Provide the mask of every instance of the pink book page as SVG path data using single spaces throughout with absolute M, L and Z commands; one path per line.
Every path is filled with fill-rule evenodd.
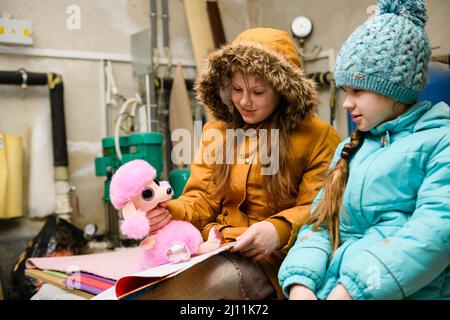
M 102 277 L 114 280 L 117 280 L 124 276 L 138 272 L 138 262 L 142 253 L 139 248 L 131 248 L 110 252 L 101 253 L 56 257 L 46 257 L 30 258 L 26 260 L 26 268 L 35 268 L 59 271 L 64 273 L 73 272 L 87 272 Z

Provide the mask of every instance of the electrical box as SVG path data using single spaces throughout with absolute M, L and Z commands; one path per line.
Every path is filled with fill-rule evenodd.
M 31 21 L 13 19 L 11 18 L 0 18 L 0 44 L 17 45 L 33 45 L 32 30 L 32 25 Z
M 153 55 L 151 44 L 151 31 L 149 27 L 147 29 L 131 35 L 131 48 L 132 64 L 135 75 L 139 77 L 153 72 L 152 68 L 153 62 L 152 63 Z

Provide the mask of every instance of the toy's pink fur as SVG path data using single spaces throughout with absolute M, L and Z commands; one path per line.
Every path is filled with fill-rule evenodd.
M 155 241 L 151 242 L 150 249 L 144 244 L 139 268 L 144 269 L 168 263 L 170 262 L 166 254 L 171 247 L 175 244 L 184 244 L 190 255 L 193 256 L 199 253 L 199 249 L 203 241 L 200 231 L 196 227 L 190 223 L 185 221 L 176 221 L 172 220 L 157 232 L 155 236 Z M 112 177 L 110 188 L 110 193 L 111 201 L 116 209 L 121 209 L 134 199 L 141 195 L 142 190 L 154 180 L 156 176 L 156 171 L 150 164 L 142 160 L 133 160 L 121 166 Z M 145 211 L 152 209 L 148 207 L 143 211 L 133 206 L 135 210 L 125 218 L 121 228 L 122 233 L 133 239 L 142 239 L 148 236 L 150 231 L 150 225 Z M 155 192 L 155 205 L 172 197 L 166 191 L 170 186 L 167 182 L 161 181 L 159 187 L 155 184 L 155 188 L 160 192 Z
M 116 209 L 120 209 L 124 207 L 126 203 L 130 201 L 138 195 L 148 183 L 156 178 L 156 171 L 150 164 L 143 160 L 133 160 L 121 166 L 113 176 L 110 186 L 110 196 L 112 204 Z
M 178 242 L 185 244 L 192 256 L 198 254 L 199 248 L 203 241 L 200 231 L 196 227 L 189 223 L 184 221 L 175 221 L 173 220 L 167 224 L 156 234 L 155 243 L 151 250 L 147 250 L 143 251 L 143 258 L 140 263 L 140 268 L 145 269 L 171 262 L 167 259 L 166 253 L 173 243 Z
M 148 219 L 145 212 L 138 210 L 133 216 L 129 218 L 124 220 L 121 226 L 121 232 L 131 238 L 137 240 L 142 239 L 148 235 L 150 231 L 150 227 L 148 221 Z

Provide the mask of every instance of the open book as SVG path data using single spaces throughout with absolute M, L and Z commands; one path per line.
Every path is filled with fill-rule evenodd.
M 26 275 L 71 291 L 81 296 L 95 300 L 105 300 L 132 299 L 152 289 L 154 285 L 178 274 L 207 259 L 219 253 L 230 249 L 236 243 L 229 243 L 213 251 L 200 255 L 192 257 L 189 261 L 176 264 L 168 264 L 137 272 L 137 267 L 140 256 L 140 248 L 125 249 L 111 252 L 72 256 L 56 257 L 29 258 L 26 263 L 27 268 Z

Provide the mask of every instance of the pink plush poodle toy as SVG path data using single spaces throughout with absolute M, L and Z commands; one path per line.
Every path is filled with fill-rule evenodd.
M 143 160 L 133 160 L 121 166 L 113 175 L 110 187 L 110 196 L 113 206 L 117 209 L 121 209 L 124 220 L 121 226 L 121 233 L 133 239 L 144 239 L 139 243 L 142 250 L 142 258 L 139 266 L 140 270 L 168 263 L 177 263 L 189 260 L 194 255 L 205 253 L 220 247 L 221 243 L 221 235 L 216 229 L 212 229 L 206 242 L 203 241 L 200 231 L 189 222 L 172 220 L 154 234 L 150 235 L 150 227 L 146 212 L 156 207 L 160 203 L 170 200 L 173 195 L 171 187 L 167 181 L 157 182 L 156 177 L 156 171 L 150 164 Z

